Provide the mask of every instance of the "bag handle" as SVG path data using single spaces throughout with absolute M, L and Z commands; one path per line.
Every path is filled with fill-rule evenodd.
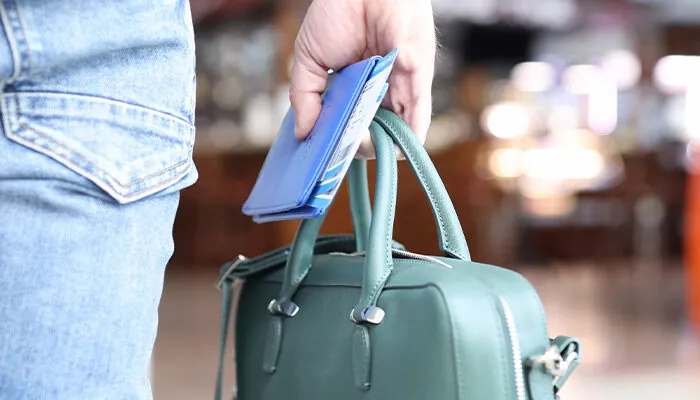
M 367 240 L 361 239 L 363 233 L 356 232 L 358 245 L 366 246 L 367 258 L 365 269 L 365 282 L 374 282 L 384 275 L 388 276 L 392 264 L 391 242 L 397 181 L 396 154 L 392 151 L 385 151 L 385 147 L 391 147 L 391 138 L 379 127 L 371 131 L 377 157 L 377 189 L 375 193 L 375 212 L 371 217 Z M 325 218 L 325 214 L 319 218 L 302 220 L 291 247 L 279 296 L 268 304 L 268 311 L 274 315 L 290 317 L 294 317 L 300 309 L 292 299 L 298 288 L 312 267 L 313 249 L 321 227 Z M 353 200 L 351 195 L 352 212 L 362 215 L 371 212 L 362 205 L 370 202 L 358 197 Z M 363 179 L 357 179 L 356 184 L 367 186 L 366 172 Z M 358 222 L 354 221 L 356 231 L 367 220 Z M 382 266 L 381 268 L 368 268 L 369 265 Z
M 422 147 L 413 134 L 407 136 L 395 135 L 397 131 L 411 130 L 404 122 L 393 113 L 385 109 L 379 109 L 374 118 L 392 137 L 404 154 L 409 153 L 406 157 L 415 175 L 429 200 L 437 228 L 439 247 L 442 253 L 455 258 L 470 261 L 470 255 L 466 241 L 458 219 L 449 217 L 457 213 L 443 184 L 435 185 L 432 182 L 441 182 L 439 175 L 430 161 L 428 154 L 421 154 Z M 356 251 L 366 251 L 366 243 L 371 217 L 371 207 L 370 203 L 367 176 L 367 164 L 366 160 L 354 159 L 348 172 L 348 188 L 350 200 L 350 205 L 356 242 Z
M 367 176 L 367 164 L 366 160 L 354 159 L 350 167 L 348 174 L 348 189 L 350 201 L 350 207 L 356 244 L 356 251 L 365 251 L 368 238 L 372 211 L 371 208 Z
M 446 250 L 464 260 L 469 260 L 467 246 L 453 206 L 437 173 L 422 145 L 408 127 L 398 116 L 387 111 L 384 115 L 377 115 L 369 127 L 376 154 L 376 186 L 374 204 L 369 230 L 364 270 L 360 299 L 350 314 L 350 318 L 357 326 L 359 334 L 352 337 L 366 339 L 367 329 L 366 324 L 378 324 L 382 322 L 385 313 L 376 303 L 393 268 L 392 239 L 397 191 L 397 164 L 394 143 L 398 144 L 407 159 L 412 159 L 411 166 L 416 172 L 420 182 L 428 196 L 440 229 L 441 240 Z M 282 343 L 283 319 L 296 316 L 300 309 L 292 300 L 296 291 L 308 273 L 312 265 L 314 246 L 324 217 L 302 221 L 290 250 L 279 297 L 269 303 L 268 310 L 272 315 L 268 328 L 262 369 L 269 373 L 275 373 Z M 358 374 L 356 382 L 360 387 L 366 387 L 365 382 L 360 382 L 365 374 Z M 366 199 L 357 198 L 353 201 L 355 205 L 365 204 Z M 361 340 L 357 343 L 367 343 Z
M 429 199 L 437 228 L 439 247 L 442 253 L 448 256 L 470 262 L 470 255 L 464 234 L 449 196 L 435 168 L 424 149 L 412 133 L 409 136 L 395 133 L 410 130 L 403 120 L 388 110 L 379 109 L 373 120 L 382 126 L 399 147 L 409 163 L 424 192 Z M 367 172 L 366 161 L 356 159 L 349 170 L 348 176 L 350 203 L 357 246 L 357 251 L 365 250 L 365 243 L 371 218 L 371 210 L 367 180 Z
M 351 320 L 356 323 L 361 330 L 367 328 L 359 325 L 362 321 L 378 323 L 383 319 L 383 310 L 376 307 L 361 307 L 365 304 L 374 304 L 392 269 L 392 259 L 391 236 L 393 227 L 397 180 L 396 155 L 393 149 L 391 138 L 380 128 L 371 130 L 377 158 L 377 188 L 374 201 L 375 209 L 370 224 L 365 263 L 363 287 L 360 302 L 351 313 Z M 283 280 L 280 297 L 271 301 L 268 305 L 268 310 L 272 315 L 269 321 L 263 359 L 263 370 L 270 374 L 275 373 L 282 345 L 282 339 L 285 317 L 294 317 L 300 309 L 291 299 L 311 268 L 314 245 L 324 218 L 320 218 L 303 220 L 291 248 Z
M 388 110 L 380 108 L 375 115 L 374 119 L 394 141 L 404 155 L 428 199 L 436 223 L 440 250 L 448 256 L 466 261 L 472 261 L 465 236 L 462 229 L 453 204 L 447 191 L 435 167 L 425 149 L 410 128 L 399 116 Z
M 370 126 L 370 131 L 376 154 L 376 184 L 374 208 L 370 225 L 362 288 L 359 302 L 351 312 L 350 317 L 353 322 L 357 324 L 368 322 L 374 324 L 380 323 L 384 317 L 384 311 L 375 306 L 377 300 L 393 268 L 393 260 L 391 246 L 398 184 L 397 161 L 392 139 L 374 120 Z
M 372 261 L 372 266 L 366 265 L 365 282 L 371 289 L 387 272 L 386 268 L 377 266 L 377 259 L 390 263 L 391 257 L 391 242 L 381 244 L 384 254 L 380 257 L 371 253 L 377 253 L 378 235 L 374 230 L 365 236 L 372 228 L 367 221 L 376 219 L 378 226 L 387 225 L 388 217 L 387 213 L 391 207 L 391 223 L 393 227 L 393 207 L 395 206 L 396 186 L 392 184 L 391 174 L 396 174 L 394 143 L 398 145 L 413 170 L 429 200 L 438 229 L 440 247 L 446 255 L 470 262 L 469 250 L 452 202 L 433 164 L 422 145 L 405 122 L 391 111 L 379 109 L 370 127 L 377 160 L 377 190 L 375 194 L 375 211 L 374 216 L 370 209 L 367 183 L 366 162 L 354 159 L 349 175 L 350 200 L 358 250 L 364 249 L 367 243 L 373 243 L 376 251 L 368 251 L 367 259 Z M 295 238 L 285 270 L 285 275 L 279 297 L 270 303 L 269 310 L 274 314 L 292 316 L 298 312 L 298 307 L 292 301 L 295 292 L 309 271 L 313 254 L 313 246 L 323 221 L 323 217 L 302 221 Z M 389 229 L 380 235 L 381 243 L 385 243 L 384 237 L 391 238 L 393 232 Z M 384 217 L 375 213 L 385 209 Z M 384 154 L 391 153 L 393 158 Z

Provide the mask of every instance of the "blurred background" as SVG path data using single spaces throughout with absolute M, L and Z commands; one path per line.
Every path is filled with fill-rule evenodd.
M 700 0 L 433 0 L 441 45 L 434 84 L 434 118 L 426 145 L 455 203 L 474 260 L 518 270 L 531 280 L 543 299 L 552 333 L 578 336 L 584 343 L 584 362 L 562 393 L 562 399 L 700 399 L 700 115 Z M 156 399 L 210 399 L 215 377 L 219 336 L 219 293 L 213 286 L 220 265 L 240 254 L 254 256 L 292 242 L 297 222 L 258 225 L 240 212 L 288 106 L 288 83 L 294 39 L 310 0 L 192 0 L 198 56 L 197 133 L 195 159 L 201 176 L 198 184 L 183 192 L 175 229 L 176 250 L 167 274 L 152 373 Z M 405 164 L 401 167 L 395 238 L 417 253 L 437 254 L 436 230 L 425 197 Z M 347 193 L 341 190 L 324 225 L 324 232 L 351 232 Z M 229 367 L 227 385 L 231 385 L 233 372 Z

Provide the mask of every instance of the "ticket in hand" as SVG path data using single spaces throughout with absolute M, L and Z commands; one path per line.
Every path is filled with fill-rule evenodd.
M 397 55 L 397 49 L 383 57 L 375 56 L 351 65 L 333 73 L 323 97 L 321 113 L 314 127 L 305 141 L 299 141 L 294 135 L 294 116 L 291 107 L 282 123 L 278 136 L 267 156 L 253 189 L 243 207 L 243 213 L 250 216 L 258 223 L 286 220 L 315 218 L 324 214 L 332 202 L 342 182 L 368 128 L 388 88 L 387 81 Z

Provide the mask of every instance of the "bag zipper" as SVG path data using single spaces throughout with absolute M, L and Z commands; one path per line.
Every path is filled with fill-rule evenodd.
M 518 332 L 515 324 L 515 320 L 511 309 L 507 301 L 503 297 L 499 297 L 504 314 L 510 340 L 512 358 L 513 360 L 515 384 L 516 398 L 518 400 L 527 400 L 526 393 L 524 374 L 521 357 L 522 357 L 519 342 Z
M 397 249 L 392 249 L 392 253 L 399 256 L 406 258 L 419 260 L 436 263 L 442 266 L 447 268 L 452 269 L 452 266 L 445 262 L 434 257 L 429 256 L 421 254 L 415 253 L 409 251 Z M 348 253 L 334 252 L 328 254 L 331 255 L 354 256 L 361 256 L 366 255 L 366 251 L 360 251 L 358 252 Z
M 439 264 L 447 268 L 451 269 L 453 267 L 445 262 L 433 257 L 412 252 L 404 250 L 396 249 L 392 249 L 392 253 L 401 256 L 408 258 L 425 261 L 432 262 Z

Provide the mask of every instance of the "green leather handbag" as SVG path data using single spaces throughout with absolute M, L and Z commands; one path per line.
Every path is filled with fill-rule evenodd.
M 241 257 L 223 266 L 218 282 L 223 291 L 221 364 L 215 398 L 221 399 L 222 366 L 231 310 L 235 307 L 235 357 L 238 400 L 357 400 L 553 400 L 581 359 L 580 342 L 570 337 L 549 338 L 543 305 L 529 282 L 517 272 L 471 261 L 466 241 L 450 198 L 424 148 L 403 121 L 393 113 L 380 108 L 370 128 L 376 154 L 376 189 L 372 211 L 370 206 L 365 165 L 356 159 L 348 175 L 355 235 L 318 236 L 323 218 L 302 221 L 292 245 L 251 259 Z M 442 257 L 411 253 L 392 240 L 397 184 L 397 162 L 393 144 L 400 148 L 427 195 L 434 215 Z M 237 307 L 231 306 L 235 291 Z

